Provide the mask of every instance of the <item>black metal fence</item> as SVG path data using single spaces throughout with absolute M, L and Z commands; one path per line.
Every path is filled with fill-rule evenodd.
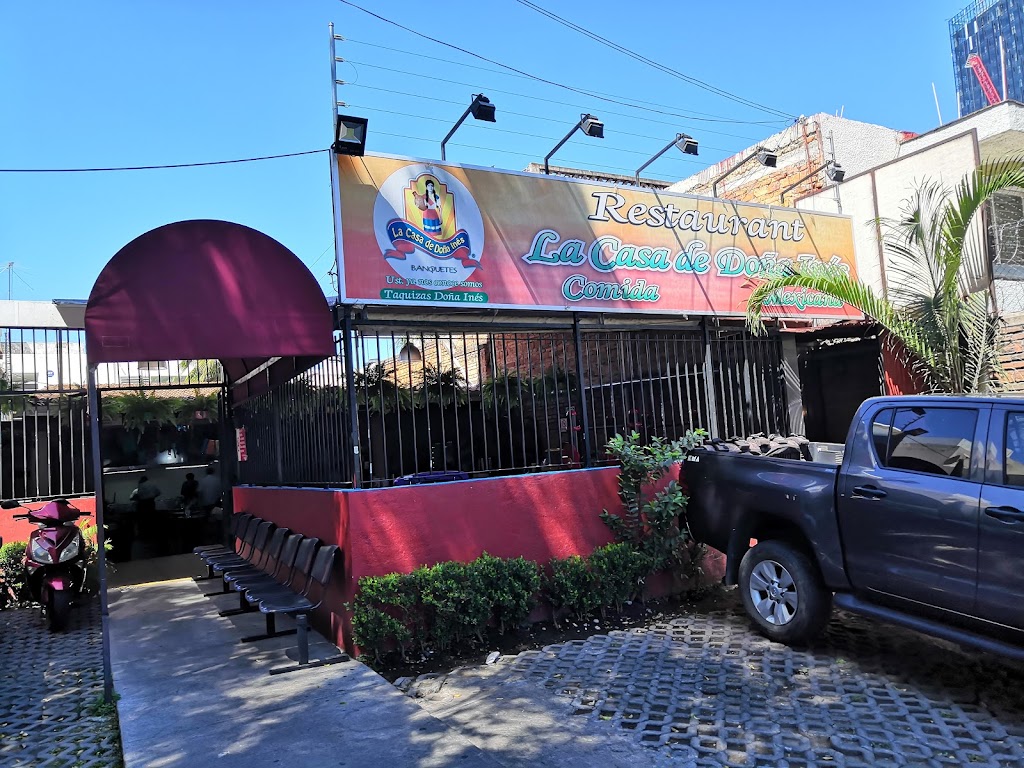
M 93 492 L 90 431 L 87 400 L 88 372 L 84 330 L 63 328 L 0 327 L 0 497 L 29 500 L 81 495 Z M 220 366 L 214 361 L 152 361 L 102 365 L 97 368 L 97 384 L 109 404 L 118 396 L 135 397 L 137 414 L 122 414 L 141 423 L 154 408 L 145 398 L 164 403 L 174 394 L 182 395 L 181 400 L 195 399 L 198 388 L 222 381 Z M 119 431 L 116 417 L 109 417 L 105 431 Z M 109 448 L 111 439 L 105 441 L 107 457 L 116 453 Z
M 398 478 L 425 473 L 451 472 L 473 477 L 600 465 L 609 461 L 605 447 L 613 435 L 637 431 L 645 441 L 655 437 L 678 438 L 688 429 L 701 428 L 725 437 L 789 430 L 781 342 L 778 337 L 756 338 L 737 328 L 687 326 L 675 329 L 597 328 L 583 325 L 507 326 L 467 326 L 460 330 L 421 329 L 379 324 L 354 327 L 349 345 L 339 337 L 337 355 L 281 386 L 234 408 L 234 425 L 245 429 L 247 460 L 239 464 L 239 480 L 245 483 L 345 487 L 391 486 Z M 351 384 L 346 374 L 346 346 L 351 354 Z

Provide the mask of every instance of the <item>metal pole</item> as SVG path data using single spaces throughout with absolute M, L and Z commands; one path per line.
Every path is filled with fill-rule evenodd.
M 353 362 L 353 327 L 350 307 L 345 306 L 343 312 L 342 342 L 344 351 L 344 365 L 350 427 L 351 457 L 353 462 L 352 480 L 354 489 L 361 487 L 361 479 L 362 469 L 359 445 L 359 426 Z
M 704 350 L 704 357 L 703 374 L 705 386 L 705 395 L 709 420 L 708 431 L 711 437 L 718 437 L 718 418 L 713 376 L 713 357 L 711 352 L 709 326 L 707 318 L 701 320 Z
M 89 405 L 95 501 L 95 516 L 97 528 L 97 560 L 101 616 L 102 656 L 104 683 L 104 702 L 110 704 L 113 700 L 113 685 L 109 635 L 109 614 L 107 594 L 106 557 L 105 544 L 103 474 L 101 448 L 101 433 L 102 421 L 96 379 L 96 365 L 88 365 L 88 399 Z
M 446 161 L 446 144 L 465 120 L 472 110 L 473 104 L 469 106 L 444 138 L 441 143 L 441 160 Z M 474 97 L 474 103 L 476 101 Z
M 684 138 L 684 134 L 677 134 L 676 138 L 670 141 L 664 148 L 659 151 L 641 166 L 637 170 L 635 174 L 635 183 L 638 188 L 640 185 L 640 173 L 649 166 L 675 145 L 679 141 Z
M 573 136 L 576 131 L 582 127 L 582 118 L 551 151 L 545 156 L 544 169 L 545 174 L 550 174 L 549 165 L 549 161 L 552 156 Z
M 340 197 L 340 177 L 337 157 L 333 150 L 327 152 L 330 165 L 330 171 L 334 232 L 335 268 L 337 275 L 337 301 L 340 302 L 345 297 L 345 276 L 343 258 L 342 221 Z M 332 117 L 331 132 L 332 141 L 336 133 L 337 111 L 338 103 L 336 85 L 336 52 L 334 26 L 332 22 L 329 26 L 330 32 L 331 90 L 331 113 Z
M 582 463 L 583 467 L 590 467 L 590 445 L 589 419 L 586 389 L 586 379 L 583 361 L 581 334 L 578 313 L 573 313 L 573 334 L 576 357 L 577 380 L 578 386 L 580 407 L 582 412 L 580 420 L 583 434 L 583 450 Z
M 1002 75 L 1002 93 L 1003 101 L 1006 101 L 1007 97 L 1007 82 L 1006 59 L 1004 40 L 1003 36 L 1001 34 L 999 40 Z

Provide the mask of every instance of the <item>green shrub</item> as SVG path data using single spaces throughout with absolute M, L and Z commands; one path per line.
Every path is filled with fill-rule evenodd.
M 469 565 L 479 582 L 480 587 L 491 604 L 493 619 L 497 622 L 500 634 L 504 634 L 507 628 L 516 628 L 526 619 L 536 604 L 536 598 L 541 586 L 540 570 L 537 564 L 522 557 L 503 559 L 492 556 L 486 553 Z
M 400 573 L 376 577 L 362 577 L 358 583 L 358 591 L 355 598 L 353 614 L 353 638 L 359 646 L 373 652 L 375 661 L 379 663 L 390 645 L 397 645 L 404 660 L 408 642 L 412 639 L 413 633 L 409 626 L 409 617 L 415 595 L 408 589 L 409 577 Z
M 577 554 L 564 559 L 555 558 L 550 561 L 551 574 L 546 578 L 545 593 L 554 610 L 553 619 L 558 627 L 557 614 L 559 609 L 566 608 L 575 618 L 582 620 L 601 604 L 599 596 L 595 591 L 593 575 L 586 559 Z
M 614 606 L 617 612 L 621 613 L 625 603 L 633 601 L 641 592 L 645 581 L 651 570 L 651 559 L 628 543 L 612 543 L 596 550 L 589 559 L 594 588 L 603 610 L 605 606 Z
M 465 564 L 453 561 L 447 561 L 416 572 L 421 601 L 427 615 L 428 637 L 431 645 L 437 650 L 447 651 L 454 645 L 472 636 L 482 641 L 484 631 L 491 615 L 491 604 L 484 592 L 483 585 L 478 573 Z
M 12 605 L 16 605 L 24 601 L 26 597 L 26 585 L 23 561 L 27 546 L 25 542 L 9 542 L 0 546 L 0 610 Z

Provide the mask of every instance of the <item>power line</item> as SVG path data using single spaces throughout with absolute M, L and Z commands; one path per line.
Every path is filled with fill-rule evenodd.
M 558 23 L 618 52 L 695 86 L 738 103 L 791 120 L 796 120 L 795 116 L 738 95 L 683 73 L 635 52 L 564 18 L 528 0 L 515 0 L 520 4 Z
M 449 60 L 436 62 L 442 64 L 466 68 L 518 79 L 532 80 L 532 77 L 458 61 Z M 420 57 L 418 53 L 404 49 L 370 42 L 349 37 L 344 37 L 344 43 L 361 45 L 407 56 Z M 756 121 L 744 121 L 733 118 L 726 118 L 722 115 L 694 110 L 688 110 L 694 114 L 714 118 L 719 118 L 739 123 L 747 123 L 755 125 L 772 125 L 781 122 L 781 120 Z M 672 109 L 670 105 L 645 100 L 633 99 L 637 104 Z M 599 95 L 622 99 L 631 98 L 617 94 L 595 91 Z M 350 60 L 343 60 L 347 63 L 355 63 Z M 419 72 L 416 76 L 421 76 Z
M 430 41 L 449 49 L 453 49 L 470 56 L 494 65 L 528 77 L 536 81 L 603 101 L 640 110 L 677 116 L 662 110 L 641 106 L 634 102 L 601 95 L 594 92 L 578 88 L 532 74 L 473 52 L 452 43 L 443 41 L 405 26 L 362 7 L 348 0 L 337 1 L 362 12 L 383 22 Z M 787 119 L 795 119 L 790 116 L 772 109 L 754 105 L 761 109 L 776 113 Z M 705 84 L 701 85 L 706 88 L 714 88 Z M 731 96 L 735 101 L 740 97 Z M 680 72 L 675 74 L 685 78 Z
M 472 88 L 486 89 L 490 93 L 499 93 L 516 97 L 526 98 L 535 101 L 574 107 L 578 109 L 588 109 L 585 105 L 568 103 L 563 100 L 551 99 L 510 91 L 442 78 L 437 76 L 418 73 L 355 60 L 346 60 L 348 63 L 404 75 Z M 663 114 L 672 114 L 686 121 L 693 120 L 711 122 L 717 122 L 737 124 L 751 122 L 728 119 L 715 119 L 693 116 L 681 113 L 670 113 L 666 112 Z M 624 117 L 635 118 L 636 116 L 623 113 L 604 111 L 602 113 Z M 358 82 L 354 82 L 350 85 L 358 85 Z M 765 123 L 755 123 L 761 125 Z
M 187 168 L 244 163 L 294 157 L 315 154 L 328 151 L 327 148 L 307 151 L 255 157 L 227 160 L 172 164 L 140 166 L 103 167 L 85 168 L 0 168 L 0 173 L 72 173 L 95 172 L 130 171 Z
M 441 98 L 422 93 L 403 92 L 388 88 L 360 83 L 344 83 L 349 88 L 363 88 L 371 90 L 385 92 L 389 94 L 434 101 L 441 103 L 465 107 L 465 102 Z M 681 124 L 677 121 L 670 122 L 638 115 L 627 115 L 623 113 L 607 113 L 617 115 L 632 120 L 641 120 L 645 123 L 663 125 L 678 129 Z M 503 113 L 564 125 L 565 121 L 561 119 L 512 111 L 502 109 Z M 710 129 L 701 127 L 700 133 L 712 134 L 741 139 L 747 141 L 759 141 L 759 139 Z
M 673 116 L 686 120 L 732 124 L 762 125 L 777 125 L 781 120 L 761 121 L 754 121 L 723 117 L 694 111 L 689 113 L 661 111 L 662 114 Z M 407 75 L 422 79 L 426 79 L 473 88 L 483 88 L 484 86 L 424 74 L 351 59 L 344 59 L 344 63 L 363 66 L 399 74 Z M 526 98 L 536 101 L 573 106 L 584 109 L 589 108 L 582 105 L 571 105 L 561 100 L 549 99 L 532 95 L 487 87 L 488 91 Z M 531 78 L 500 72 L 496 70 L 453 62 L 446 63 L 470 67 L 474 69 L 494 74 L 506 75 L 526 79 Z M 663 107 L 668 111 L 673 108 L 652 102 L 637 101 L 638 104 Z M 607 114 L 617 114 L 621 116 L 628 116 L 621 113 L 612 113 Z M 598 96 L 607 95 L 594 92 Z M 637 108 L 647 110 L 646 106 Z M 384 45 L 375 47 L 387 48 Z M 612 95 L 611 98 L 622 98 Z

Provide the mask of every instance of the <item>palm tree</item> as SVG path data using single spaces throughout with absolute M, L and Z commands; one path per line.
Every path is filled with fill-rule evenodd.
M 462 372 L 454 367 L 447 371 L 442 371 L 429 365 L 425 365 L 422 372 L 422 380 L 419 386 L 415 388 L 414 396 L 419 404 L 426 405 L 433 403 L 446 407 L 452 405 L 464 405 L 468 399 L 465 377 Z
M 354 382 L 358 407 L 365 408 L 370 413 L 384 414 L 404 410 L 412 406 L 413 398 L 411 391 L 395 383 L 393 370 L 380 363 L 373 363 L 366 366 L 364 371 L 354 373 Z M 347 392 L 341 387 L 342 400 L 347 404 Z
M 778 303 L 777 292 L 794 287 L 825 293 L 858 309 L 884 329 L 891 348 L 901 352 L 927 391 L 953 393 L 986 393 L 996 388 L 1001 373 L 999 319 L 992 311 L 989 286 L 975 290 L 964 266 L 987 258 L 985 232 L 978 226 L 987 203 L 995 193 L 1014 187 L 1024 187 L 1024 157 L 985 162 L 958 184 L 952 193 L 934 182 L 923 183 L 907 202 L 900 218 L 878 222 L 884 227 L 883 243 L 890 257 L 890 298 L 879 297 L 867 286 L 834 269 L 819 269 L 812 273 L 791 272 L 768 279 L 755 288 L 747 304 L 747 324 L 754 333 L 764 333 L 763 315 Z
M 180 378 L 188 383 L 201 384 L 220 384 L 223 380 L 223 371 L 219 360 L 178 360 Z

